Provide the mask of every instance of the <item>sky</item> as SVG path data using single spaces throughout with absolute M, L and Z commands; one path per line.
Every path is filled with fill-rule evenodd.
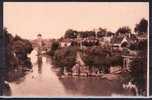
M 12 35 L 16 35 L 16 34 L 24 38 L 31 39 L 36 38 L 37 34 L 42 34 L 43 38 L 58 38 L 64 35 L 65 31 L 68 29 L 72 29 L 80 31 L 98 29 L 99 27 L 106 28 L 107 30 L 115 32 L 118 28 L 124 26 L 128 26 L 133 30 L 136 24 L 143 18 L 149 19 L 149 3 L 147 2 L 130 3 L 124 2 L 123 3 L 117 2 L 89 2 L 37 2 L 5 2 L 4 5 L 4 12 L 3 17 L 4 21 L 4 25 Z

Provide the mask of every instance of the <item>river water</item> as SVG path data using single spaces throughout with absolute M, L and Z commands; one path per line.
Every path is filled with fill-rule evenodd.
M 29 72 L 25 77 L 17 82 L 13 82 L 9 83 L 9 84 L 11 88 L 11 95 L 14 96 L 63 96 L 61 97 L 66 96 L 115 96 L 128 95 L 127 91 L 123 89 L 121 84 L 120 81 L 121 80 L 111 80 L 103 79 L 99 77 L 69 77 L 62 79 L 58 79 L 55 70 L 50 63 L 51 61 L 49 57 L 42 57 L 42 64 L 38 64 L 37 62 L 37 58 L 36 53 L 37 52 L 33 51 L 30 56 L 33 66 L 33 72 Z

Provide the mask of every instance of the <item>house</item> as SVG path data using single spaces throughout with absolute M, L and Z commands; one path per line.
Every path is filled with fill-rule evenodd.
M 112 38 L 111 36 L 105 36 L 104 38 L 103 36 L 103 41 L 107 43 L 110 43 Z
M 117 37 L 113 37 L 111 40 L 112 47 L 113 49 L 117 49 L 122 50 L 124 48 L 122 47 L 126 47 L 129 46 L 130 42 L 129 43 L 129 38 L 125 37 L 121 37 L 123 36 L 119 37 L 121 36 Z

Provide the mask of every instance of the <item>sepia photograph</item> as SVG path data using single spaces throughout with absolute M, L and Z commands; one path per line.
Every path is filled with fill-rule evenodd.
M 3 80 L 0 95 L 5 96 L 12 96 L 19 97 L 17 96 L 29 97 L 33 96 L 57 97 L 84 97 L 88 96 L 97 97 L 137 97 L 139 96 L 144 97 L 148 95 L 149 83 L 148 59 L 149 23 L 149 2 L 3 2 L 3 24 L 4 26 L 3 31 L 5 38 L 5 56 L 6 68 L 1 75 Z

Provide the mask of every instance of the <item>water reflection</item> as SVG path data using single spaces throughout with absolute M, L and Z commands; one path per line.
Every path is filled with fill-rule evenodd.
M 68 94 L 80 96 L 111 96 L 113 93 L 121 95 L 127 95 L 127 92 L 124 90 L 123 89 L 119 80 L 115 80 L 111 81 L 106 79 L 102 79 L 99 77 L 91 77 L 85 78 L 87 77 L 68 77 L 60 80 L 62 84 L 63 84 L 65 89 Z
M 14 82 L 18 83 L 22 82 L 25 78 L 23 77 L 28 73 L 22 70 L 23 69 L 19 69 L 17 70 L 13 70 L 8 72 L 7 80 L 10 82 L 14 81 Z
M 5 96 L 10 96 L 11 94 L 11 89 L 8 83 L 7 82 L 3 82 L 3 84 L 1 81 L 0 86 L 0 95 Z
M 42 56 L 38 55 L 37 59 L 38 69 L 38 73 L 41 74 L 42 72 Z
M 10 84 L 5 84 L 4 87 L 4 91 L 5 95 L 4 93 L 5 96 L 10 96 L 11 94 L 11 89 L 9 85 Z

